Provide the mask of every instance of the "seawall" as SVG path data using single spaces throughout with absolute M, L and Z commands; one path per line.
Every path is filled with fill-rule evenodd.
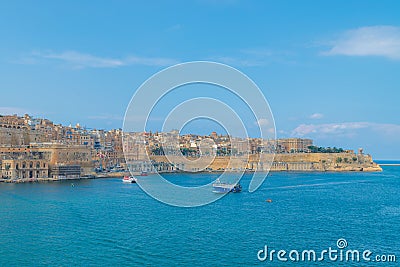
M 247 170 L 252 171 L 256 170 L 265 171 L 269 170 L 272 171 L 331 171 L 335 172 L 364 171 L 371 172 L 382 171 L 381 167 L 375 163 L 370 155 L 350 153 L 290 153 L 286 154 L 277 154 L 274 156 L 270 154 L 252 155 L 236 157 L 217 157 L 199 161 L 198 158 L 185 158 L 185 160 L 178 156 L 163 156 L 152 156 L 151 159 L 158 163 L 165 165 L 181 166 L 185 166 L 185 170 L 205 169 L 209 171 L 225 171 L 223 170 L 234 171 Z M 212 162 L 207 165 L 203 162 Z

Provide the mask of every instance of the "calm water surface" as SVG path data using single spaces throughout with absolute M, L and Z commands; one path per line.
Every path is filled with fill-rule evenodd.
M 259 262 L 256 253 L 266 245 L 271 249 L 299 250 L 310 249 L 320 251 L 329 247 L 336 248 L 336 242 L 340 237 L 347 240 L 349 249 L 370 250 L 378 254 L 397 254 L 397 265 L 400 261 L 400 167 L 387 166 L 382 173 L 272 173 L 257 192 L 251 193 L 245 191 L 239 194 L 229 194 L 213 204 L 198 208 L 178 208 L 165 205 L 149 197 L 136 184 L 123 184 L 120 179 L 104 179 L 81 181 L 74 181 L 74 188 L 69 181 L 37 184 L 0 184 L 0 266 L 7 266 L 109 266 L 113 265 L 138 266 L 148 265 L 153 266 L 237 266 L 260 265 L 281 266 L 286 265 L 311 266 L 311 262 L 287 263 L 273 261 Z M 166 177 L 173 182 L 190 185 L 205 184 L 216 178 L 217 174 L 171 174 Z M 250 176 L 246 174 L 242 181 L 243 188 L 247 188 Z M 332 265 L 350 266 L 356 263 L 328 262 Z M 397 266 L 392 263 L 379 263 L 378 266 Z M 272 199 L 273 203 L 267 203 L 265 199 Z

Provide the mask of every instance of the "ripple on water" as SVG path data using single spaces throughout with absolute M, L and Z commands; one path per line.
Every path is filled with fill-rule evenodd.
M 206 206 L 192 209 L 171 207 L 154 200 L 141 191 L 137 185 L 125 185 L 118 179 L 107 179 L 76 182 L 73 188 L 68 184 L 59 183 L 16 185 L 11 186 L 0 184 L 0 224 L 2 228 L 0 235 L 0 244 L 6 244 L 0 251 L 0 265 L 9 266 L 54 265 L 59 266 L 82 265 L 88 266 L 113 265 L 140 266 L 145 265 L 168 266 L 183 265 L 226 266 L 242 266 L 259 264 L 256 257 L 257 251 L 267 245 L 274 249 L 315 249 L 333 246 L 338 238 L 345 237 L 353 248 L 362 247 L 385 250 L 398 247 L 400 238 L 400 231 L 396 230 L 400 214 L 400 169 L 391 168 L 379 173 L 350 173 L 346 174 L 324 173 L 275 173 L 268 178 L 257 192 L 250 193 L 245 190 L 239 194 L 229 194 L 218 201 Z M 185 179 L 190 179 L 189 185 L 215 178 L 206 174 L 188 174 L 181 177 L 174 173 L 173 180 L 182 179 L 181 183 L 185 184 Z M 250 175 L 246 174 L 241 182 L 244 188 L 248 187 Z M 268 204 L 265 200 L 271 198 L 273 202 Z M 298 266 L 308 266 L 302 263 Z

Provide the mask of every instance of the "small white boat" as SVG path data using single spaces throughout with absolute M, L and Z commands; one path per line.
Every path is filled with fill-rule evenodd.
M 213 192 L 216 193 L 227 193 L 231 192 L 236 193 L 241 192 L 242 188 L 240 184 L 238 183 L 235 184 L 223 183 L 218 179 L 212 184 L 213 188 Z
M 122 180 L 123 183 L 137 183 L 137 179 L 135 177 L 131 176 L 124 176 Z

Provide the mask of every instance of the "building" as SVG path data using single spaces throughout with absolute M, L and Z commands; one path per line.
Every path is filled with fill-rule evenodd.
M 278 139 L 277 144 L 277 152 L 280 153 L 294 153 L 305 152 L 305 153 L 309 152 L 309 146 L 313 146 L 313 141 L 310 139 L 293 138 L 290 138 L 286 139 Z
M 5 159 L 1 161 L 1 177 L 4 179 L 28 179 L 45 178 L 49 177 L 49 166 L 47 160 L 37 159 Z
M 52 178 L 57 179 L 80 178 L 82 174 L 81 167 L 80 165 L 55 165 L 57 166 L 53 166 L 50 173 Z
M 87 175 L 92 172 L 94 167 L 92 157 L 91 148 L 81 145 L 69 145 L 54 143 L 30 143 L 30 152 L 44 153 L 48 155 L 49 167 L 51 173 L 55 167 L 60 166 L 73 166 L 78 165 L 82 168 L 80 173 L 83 175 Z

